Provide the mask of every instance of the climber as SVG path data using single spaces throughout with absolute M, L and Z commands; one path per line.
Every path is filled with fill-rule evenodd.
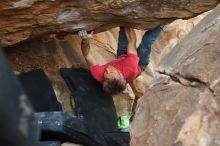
M 88 34 L 86 30 L 82 30 L 78 33 L 82 40 L 81 43 L 81 49 L 89 68 L 92 75 L 97 81 L 103 84 L 103 89 L 107 92 L 111 94 L 115 94 L 123 91 L 126 87 L 126 83 L 132 83 L 141 72 L 145 70 L 149 62 L 149 58 L 151 50 L 151 46 L 160 33 L 162 27 L 157 27 L 151 30 L 146 31 L 138 48 L 136 50 L 136 40 L 137 40 L 134 29 L 126 27 L 127 28 L 121 27 L 120 28 L 118 42 L 117 57 L 118 58 L 104 65 L 98 65 L 95 59 L 90 52 L 90 38 L 92 37 L 93 33 Z

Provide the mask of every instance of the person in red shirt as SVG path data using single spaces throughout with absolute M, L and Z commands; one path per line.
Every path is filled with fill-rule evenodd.
M 111 94 L 115 94 L 123 91 L 126 87 L 126 83 L 132 83 L 141 72 L 145 69 L 149 62 L 149 57 L 151 49 L 152 44 L 159 34 L 161 30 L 161 27 L 158 27 L 152 30 L 146 32 L 143 37 L 142 42 L 136 50 L 136 42 L 137 40 L 134 29 L 126 27 L 127 28 L 121 27 L 120 28 L 117 53 L 117 58 L 104 65 L 98 65 L 95 59 L 90 53 L 90 45 L 89 41 L 93 34 L 94 33 L 88 34 L 86 30 L 79 31 L 79 35 L 82 39 L 81 44 L 81 49 L 89 68 L 92 75 L 97 81 L 103 84 L 103 89 L 107 92 Z

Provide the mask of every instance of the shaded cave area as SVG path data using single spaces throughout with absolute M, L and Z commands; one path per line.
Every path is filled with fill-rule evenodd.
M 61 76 L 59 72 L 60 68 L 76 68 L 81 67 L 86 69 L 87 67 L 86 63 L 80 49 L 80 43 L 81 41 L 78 35 L 71 35 L 67 36 L 62 40 L 57 39 L 53 34 L 53 37 L 48 38 L 40 37 L 20 43 L 20 44 L 12 47 L 8 47 L 4 49 L 4 51 L 13 69 L 16 74 L 32 71 L 38 69 L 43 69 L 49 79 L 57 97 L 57 100 L 62 104 L 62 108 L 64 112 L 74 113 L 74 101 L 71 100 L 70 92 Z M 105 44 L 106 42 L 110 42 L 109 38 L 116 39 L 118 28 L 115 28 L 110 31 L 97 34 L 94 38 L 91 43 L 91 47 L 94 47 L 94 55 L 98 54 L 97 55 L 99 62 L 106 62 L 115 58 L 115 53 L 112 47 L 118 43 L 116 42 L 110 46 L 109 44 Z M 129 97 L 124 96 L 122 100 L 114 97 L 116 106 L 119 115 L 131 111 L 133 100 Z M 105 36 L 105 38 L 102 37 Z
M 36 111 L 37 116 L 42 116 L 41 111 L 47 109 L 46 105 L 50 106 L 48 111 L 47 116 L 53 119 L 52 115 L 49 115 L 50 109 L 57 110 L 55 105 L 59 105 L 53 101 L 54 105 L 50 105 L 53 103 L 47 101 L 52 97 L 56 97 L 56 99 L 61 105 L 61 109 L 64 113 L 62 114 L 54 113 L 58 118 L 53 120 L 57 122 L 63 123 L 62 121 L 58 121 L 62 118 L 65 119 L 69 116 L 67 115 L 63 115 L 65 113 L 75 115 L 80 115 L 76 111 L 75 102 L 69 88 L 61 75 L 60 70 L 62 68 L 82 68 L 86 69 L 87 66 L 81 52 L 80 45 L 80 38 L 77 36 L 71 35 L 73 36 L 66 36 L 65 40 L 59 40 L 56 38 L 50 38 L 46 41 L 40 37 L 20 43 L 20 44 L 12 47 L 8 47 L 3 49 L 10 64 L 14 72 L 20 79 L 24 78 L 24 81 L 20 80 L 25 90 L 28 88 L 27 95 L 32 96 L 28 93 L 31 90 L 35 90 L 36 95 L 34 95 L 30 99 Z M 121 110 L 117 110 L 118 114 L 126 113 L 131 110 L 133 100 L 125 96 L 122 100 L 118 98 L 114 98 L 116 107 Z M 61 140 L 63 146 L 71 145 L 75 146 L 74 142 L 87 145 L 90 143 L 92 143 L 88 145 L 97 145 L 90 141 L 88 142 L 83 142 L 86 138 L 81 137 L 82 141 L 78 141 L 72 137 L 73 141 L 69 141 L 68 137 L 68 133 L 65 133 L 65 129 L 62 129 L 66 136 L 65 135 L 67 141 L 72 143 L 65 143 L 65 137 L 64 140 L 60 137 L 56 140 Z M 52 91 L 44 85 L 41 85 L 46 83 L 45 81 L 37 81 L 37 79 L 42 80 L 39 69 L 43 71 L 48 78 L 51 85 L 56 96 L 45 97 L 49 94 L 53 94 L 54 93 L 47 93 Z M 111 59 L 115 57 L 114 52 L 108 52 L 105 50 L 101 51 L 99 57 L 103 54 L 108 53 L 107 59 Z M 48 140 L 48 137 L 52 136 L 52 141 L 54 137 L 53 133 L 48 133 L 46 136 L 44 131 L 42 136 L 44 140 Z M 36 83 L 30 82 L 29 83 L 31 87 L 29 88 L 28 85 L 24 85 L 23 83 L 28 83 L 27 79 L 30 81 L 31 76 L 36 78 L 32 80 Z M 83 127 L 84 121 L 81 121 L 82 125 L 80 125 L 78 120 L 73 118 L 76 121 L 73 121 L 79 124 L 79 127 Z M 36 89 L 29 89 L 31 88 L 36 88 L 36 86 L 39 86 L 39 93 L 36 92 Z M 116 113 L 110 116 L 116 119 Z M 126 142 L 128 145 L 128 136 L 126 136 Z M 48 91 L 41 88 L 45 87 Z M 117 124 L 117 121 L 114 121 L 115 125 Z M 100 116 L 105 117 L 102 113 Z M 109 110 L 105 106 L 104 109 Z M 102 108 L 101 103 L 99 108 Z M 84 101 L 86 106 L 88 104 Z M 52 120 L 51 123 L 55 123 Z M 28 73 L 29 75 L 25 77 Z M 110 99 L 112 97 L 107 97 Z M 33 85 L 30 84 L 37 84 Z M 45 98 L 47 99 L 40 99 Z M 40 106 L 38 105 L 43 104 Z

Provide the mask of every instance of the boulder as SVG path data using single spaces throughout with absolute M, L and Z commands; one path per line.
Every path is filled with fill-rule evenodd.
M 220 5 L 209 14 L 178 44 L 161 60 L 156 69 L 158 71 L 159 75 L 151 81 L 150 87 L 142 98 L 138 102 L 135 115 L 130 128 L 131 136 L 131 146 L 151 146 L 156 145 L 171 146 L 215 146 L 219 145 L 220 134 L 219 127 L 220 129 L 219 108 L 220 110 L 219 101 L 220 101 L 219 90 L 220 59 L 218 57 L 220 53 L 219 45 L 220 47 L 220 23 L 219 19 L 220 15 Z
M 179 0 L 175 1 L 171 0 L 159 0 L 155 1 L 141 0 L 110 0 L 106 1 L 100 0 L 73 0 L 75 1 L 67 0 L 47 0 L 49 1 L 41 0 L 5 0 L 0 2 L 0 16 L 1 20 L 0 25 L 0 46 L 4 47 L 16 44 L 22 41 L 38 36 L 50 34 L 55 34 L 64 35 L 70 33 L 75 33 L 81 29 L 85 29 L 89 31 L 94 30 L 98 32 L 104 31 L 117 26 L 122 25 L 130 26 L 134 28 L 142 29 L 146 30 L 162 24 L 166 24 L 179 18 L 190 18 L 209 10 L 215 7 L 219 1 L 217 0 L 189 0 L 191 1 Z

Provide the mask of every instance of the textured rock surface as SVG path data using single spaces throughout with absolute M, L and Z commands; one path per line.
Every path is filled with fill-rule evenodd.
M 195 86 L 198 84 L 202 84 L 211 90 L 216 97 L 220 96 L 219 95 L 219 88 L 220 76 L 219 78 L 220 70 L 220 57 L 219 59 L 220 51 L 220 47 L 219 49 L 220 43 L 220 24 L 219 19 L 220 5 L 215 10 L 215 11 L 211 13 L 201 21 L 197 27 L 181 42 L 175 47 L 171 53 L 164 57 L 164 58 L 158 66 L 158 71 L 162 73 L 167 74 L 176 78 L 181 84 Z M 190 84 L 184 82 L 183 78 L 190 81 Z
M 210 12 L 207 12 L 194 18 L 187 20 L 185 20 L 179 19 L 165 26 L 164 26 L 163 30 L 158 38 L 155 42 L 152 47 L 151 56 L 150 62 L 146 71 L 147 72 L 143 72 L 142 75 L 137 78 L 135 82 L 136 84 L 137 90 L 143 93 L 145 92 L 152 79 L 157 75 L 156 68 L 156 66 L 161 59 L 172 50 L 175 45 L 179 43 L 191 30 L 191 29 L 195 27 L 200 20 Z M 139 40 L 142 33 L 143 32 L 139 32 Z
M 70 95 L 62 79 L 59 75 L 59 67 L 65 67 L 80 66 L 85 68 L 87 67 L 84 59 L 81 53 L 80 46 L 80 40 L 78 36 L 74 35 L 65 36 L 65 40 L 60 41 L 55 39 L 52 35 L 51 38 L 43 38 L 41 37 L 37 39 L 23 43 L 15 47 L 5 49 L 9 59 L 13 66 L 15 71 L 19 72 L 23 72 L 32 70 L 37 68 L 41 68 L 45 70 L 50 79 L 53 84 L 57 96 L 59 100 L 63 105 L 63 110 L 69 112 L 73 112 L 73 110 L 69 100 Z M 135 82 L 136 88 L 139 92 L 143 94 L 147 88 L 150 82 L 156 73 L 155 66 L 161 58 L 171 50 L 173 46 L 175 46 L 206 14 L 204 14 L 189 20 L 177 20 L 170 24 L 165 26 L 164 29 L 156 42 L 154 43 L 151 55 L 151 60 L 148 69 L 139 76 Z M 119 28 L 115 28 L 108 31 L 94 35 L 91 41 L 91 46 L 92 52 L 96 57 L 99 63 L 103 64 L 115 58 L 117 43 L 118 34 Z M 117 109 L 118 115 L 122 115 L 131 110 L 131 106 L 133 102 L 134 97 L 133 93 L 128 86 L 128 89 L 125 93 L 120 94 L 114 97 L 115 104 Z M 137 36 L 138 40 L 137 45 L 139 44 L 142 37 L 144 31 L 136 31 Z
M 94 30 L 98 32 L 121 25 L 127 25 L 141 29 L 148 29 L 161 24 L 166 24 L 178 18 L 189 18 L 211 9 L 215 7 L 219 0 L 179 0 L 175 1 L 171 0 L 156 0 L 152 1 L 142 0 L 107 0 L 109 1 L 101 0 L 48 0 L 5 0 L 0 2 L 0 19 L 1 17 L 0 26 L 0 46 L 7 46 L 12 45 L 33 37 L 53 33 L 73 33 L 81 29 Z
M 162 75 L 159 77 L 154 79 L 153 83 L 144 96 L 144 97 L 139 100 L 134 119 L 131 126 L 131 146 L 155 146 L 159 145 L 168 146 L 216 146 L 220 145 L 220 134 L 219 103 L 220 99 L 219 92 L 220 85 L 219 81 L 220 61 L 219 57 L 220 53 L 220 23 L 219 19 L 220 15 L 220 5 L 216 9 L 207 16 L 169 53 L 163 58 L 159 64 L 157 69 Z

